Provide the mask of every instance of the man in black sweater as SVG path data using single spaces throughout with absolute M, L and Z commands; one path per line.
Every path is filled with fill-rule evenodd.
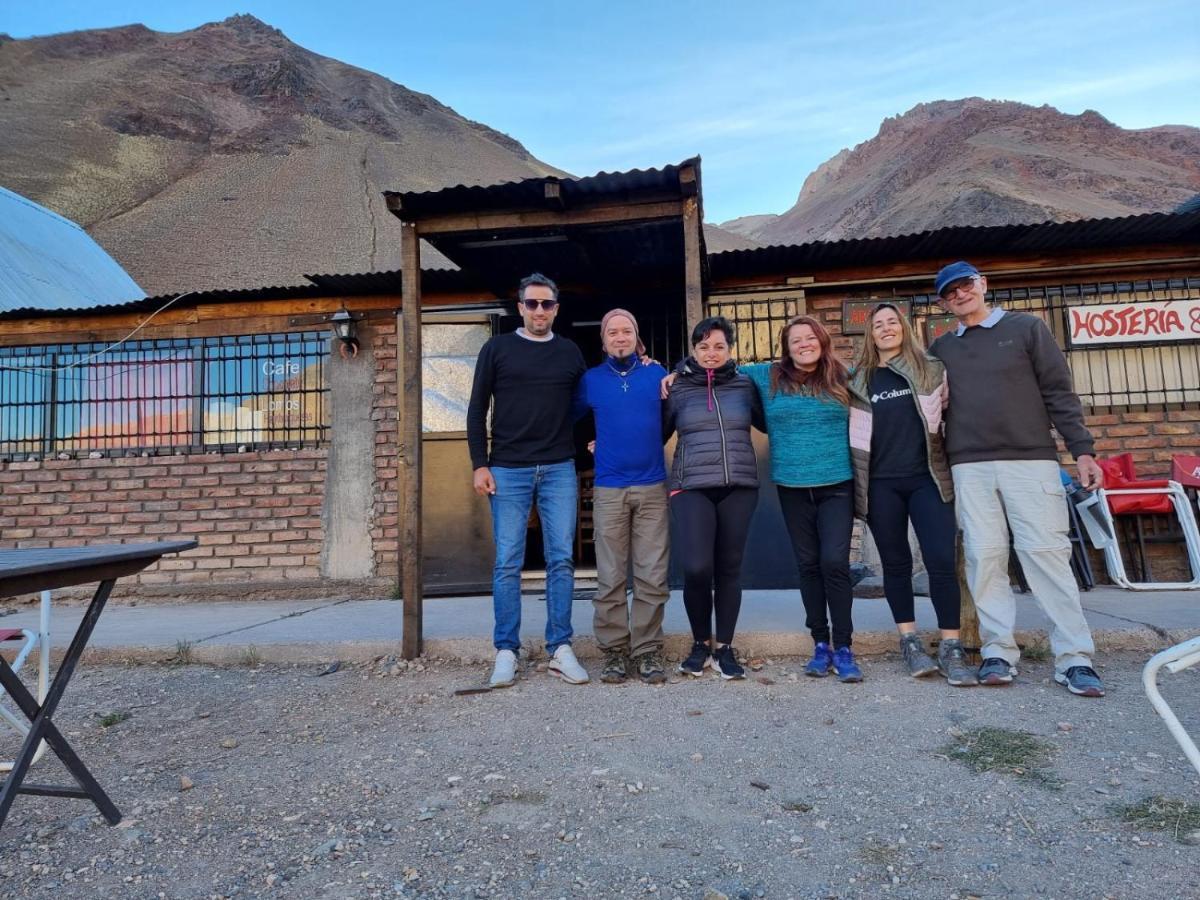
M 523 565 L 527 524 L 535 502 L 542 531 L 546 566 L 547 622 L 545 636 L 550 672 L 572 684 L 585 684 L 590 678 L 573 654 L 571 617 L 574 588 L 573 552 L 578 488 L 575 470 L 571 410 L 573 390 L 586 368 L 581 352 L 571 340 L 554 334 L 552 328 L 558 309 L 558 289 L 552 280 L 538 273 L 521 280 L 517 295 L 524 326 L 513 333 L 494 336 L 483 346 L 477 361 L 467 416 L 467 435 L 476 493 L 490 498 L 496 554 L 493 575 L 495 665 L 489 683 L 496 688 L 514 683 L 520 644 L 521 601 L 520 572 Z M 487 424 L 489 405 L 492 409 L 490 454 Z
M 960 261 L 944 267 L 936 276 L 935 289 L 944 308 L 958 319 L 958 328 L 937 338 L 929 350 L 946 365 L 950 395 L 946 418 L 946 448 L 954 481 L 957 513 L 964 540 L 967 578 L 979 615 L 983 662 L 979 672 L 980 684 L 997 685 L 1011 683 L 1021 653 L 1014 639 L 1015 607 L 1008 575 L 1009 532 L 1032 592 L 1052 623 L 1050 640 L 1055 659 L 1055 680 L 1077 695 L 1103 697 L 1103 684 L 1090 664 L 1094 646 L 1069 561 L 1068 516 L 1052 425 L 1076 460 L 1081 485 L 1090 490 L 1102 486 L 1102 476 L 1067 362 L 1046 324 L 1038 316 L 991 307 L 986 300 L 987 281 L 972 264 Z

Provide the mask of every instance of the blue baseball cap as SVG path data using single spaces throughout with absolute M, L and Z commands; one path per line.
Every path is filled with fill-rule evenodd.
M 940 296 L 945 287 L 952 282 L 968 277 L 977 276 L 981 274 L 974 266 L 965 261 L 957 261 L 942 268 L 936 275 L 934 293 Z

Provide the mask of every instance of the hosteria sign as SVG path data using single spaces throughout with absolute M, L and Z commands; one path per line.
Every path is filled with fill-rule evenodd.
M 1191 340 L 1200 340 L 1200 299 L 1125 303 L 1069 307 L 1069 339 L 1072 346 L 1112 343 L 1163 342 Z

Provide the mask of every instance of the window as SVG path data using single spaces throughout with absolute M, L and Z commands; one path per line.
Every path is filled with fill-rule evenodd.
M 172 450 L 231 449 L 245 445 L 261 448 L 308 445 L 326 440 L 328 424 L 324 362 L 328 352 L 328 335 L 322 332 L 207 338 L 134 341 L 106 351 L 106 343 L 0 348 L 0 454 L 7 455 L 151 449 Z
M 735 294 L 711 295 L 708 300 L 706 316 L 723 316 L 735 325 L 736 337 L 735 359 L 744 363 L 770 361 L 776 358 L 779 352 L 779 336 L 783 327 L 793 318 L 806 313 L 806 299 L 803 289 L 791 287 L 775 290 L 762 290 Z
M 422 424 L 424 433 L 443 433 L 464 432 L 466 428 L 466 417 L 478 354 L 492 333 L 491 321 L 472 321 L 468 322 L 427 322 L 422 325 L 422 383 L 423 389 Z

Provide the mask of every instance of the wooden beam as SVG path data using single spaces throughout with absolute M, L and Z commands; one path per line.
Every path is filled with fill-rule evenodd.
M 685 309 L 687 320 L 687 334 L 704 316 L 702 289 L 702 275 L 701 242 L 698 200 L 696 197 L 688 197 L 683 204 L 684 260 L 685 294 Z
M 679 170 L 679 182 L 682 194 L 686 197 L 693 197 L 697 195 L 699 188 L 697 174 L 694 167 L 689 165 L 684 167 Z
M 399 292 L 391 294 L 288 300 L 204 304 L 192 309 L 167 311 L 154 318 L 135 338 L 179 338 L 263 333 L 312 327 L 313 322 L 293 322 L 298 317 L 319 317 L 335 312 L 344 305 L 350 311 L 374 318 L 378 315 L 393 317 L 402 304 Z M 34 344 L 114 341 L 125 337 L 148 316 L 147 312 L 102 315 L 0 320 L 0 346 L 17 346 Z M 474 293 L 449 293 L 424 297 L 423 307 L 495 302 L 499 299 L 489 291 Z
M 434 216 L 420 221 L 420 234 L 427 238 L 433 235 L 483 231 L 499 231 L 528 228 L 539 228 L 572 225 L 607 224 L 677 218 L 682 214 L 680 200 L 674 199 L 655 202 L 576 208 L 561 211 L 543 210 L 492 212 L 469 212 Z
M 414 223 L 403 222 L 401 226 L 401 253 L 403 304 L 397 318 L 397 359 L 399 430 L 398 440 L 399 576 L 403 605 L 402 654 L 407 661 L 419 657 L 423 650 L 423 574 L 421 513 L 422 509 L 422 358 L 420 260 L 420 236 Z

